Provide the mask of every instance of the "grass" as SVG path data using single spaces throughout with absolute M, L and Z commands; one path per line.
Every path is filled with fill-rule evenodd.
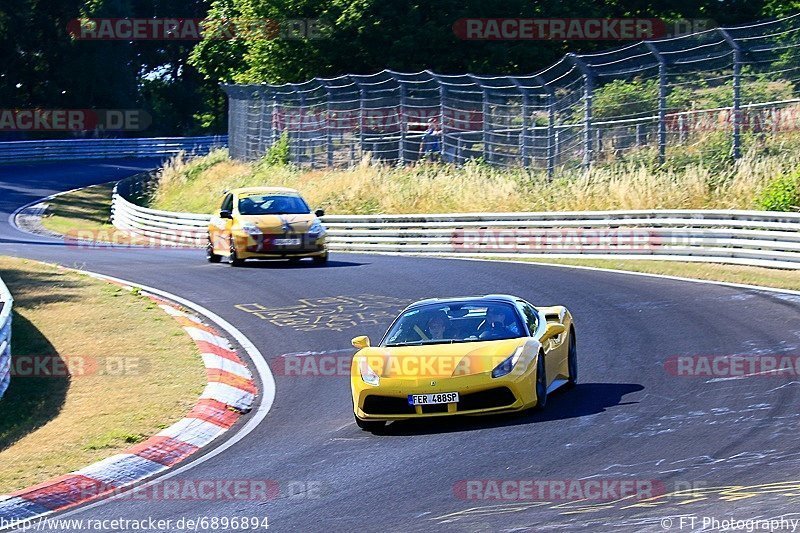
M 263 161 L 245 163 L 231 160 L 225 150 L 217 150 L 207 156 L 190 160 L 179 157 L 170 162 L 160 171 L 159 182 L 150 206 L 165 210 L 210 213 L 215 210 L 224 191 L 236 187 L 256 185 L 288 186 L 299 190 L 314 208 L 320 207 L 333 214 L 420 213 L 642 209 L 728 209 L 757 209 L 760 195 L 776 177 L 783 175 L 800 165 L 800 152 L 786 146 L 770 154 L 751 155 L 734 164 L 689 162 L 681 166 L 654 168 L 651 162 L 631 160 L 599 165 L 588 172 L 564 171 L 550 183 L 542 173 L 531 173 L 523 169 L 499 169 L 475 162 L 460 167 L 431 163 L 402 167 L 370 164 L 367 160 L 352 168 L 333 170 L 308 170 L 290 166 L 270 165 Z
M 761 286 L 793 290 L 800 290 L 800 274 L 796 271 L 736 265 L 644 260 L 589 259 L 553 258 L 519 258 L 518 260 L 542 263 L 558 264 L 593 267 L 699 279 Z M 516 260 L 512 258 L 500 258 L 496 257 L 492 259 Z
M 18 362 L 29 356 L 52 356 L 74 366 L 76 361 L 104 361 L 105 374 L 76 372 L 58 377 L 12 376 L 11 384 L 0 405 L 0 494 L 25 487 L 80 468 L 109 456 L 156 433 L 183 417 L 196 401 L 206 382 L 204 368 L 196 347 L 175 321 L 149 300 L 107 283 L 36 262 L 0 257 L 0 275 L 15 297 L 12 335 L 14 359 Z M 108 367 L 114 362 L 127 361 L 128 370 L 120 373 Z
M 47 202 L 49 206 L 47 215 L 42 218 L 42 226 L 48 230 L 76 238 L 81 238 L 126 244 L 139 241 L 126 233 L 116 229 L 110 222 L 111 209 L 111 199 L 114 183 L 108 183 L 84 188 L 61 195 Z

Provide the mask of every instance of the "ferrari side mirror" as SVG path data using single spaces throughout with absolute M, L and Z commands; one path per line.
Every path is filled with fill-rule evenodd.
M 351 342 L 354 347 L 360 349 L 370 347 L 370 340 L 368 336 L 360 336 L 353 338 Z

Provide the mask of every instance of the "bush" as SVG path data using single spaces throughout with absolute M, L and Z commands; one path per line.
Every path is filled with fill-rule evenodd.
M 766 187 L 762 190 L 757 199 L 757 205 L 762 209 L 770 211 L 800 211 L 800 169 L 793 172 L 781 175 L 768 183 Z
M 278 139 L 272 144 L 263 158 L 264 163 L 271 166 L 282 166 L 290 164 L 290 150 L 288 134 L 285 130 Z

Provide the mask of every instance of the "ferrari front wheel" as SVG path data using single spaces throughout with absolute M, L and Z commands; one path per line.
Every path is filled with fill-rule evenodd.
M 383 421 L 366 421 L 361 419 L 356 416 L 355 418 L 356 424 L 359 428 L 365 431 L 374 432 L 381 431 L 379 430 L 383 429 L 386 423 Z
M 545 407 L 547 399 L 547 382 L 545 364 L 545 358 L 543 353 L 539 353 L 537 360 L 536 381 L 535 390 L 537 402 L 534 408 L 538 410 Z
M 570 333 L 568 351 L 568 379 L 567 386 L 573 387 L 577 384 L 578 376 L 578 367 L 577 354 L 576 341 L 574 329 L 571 329 Z

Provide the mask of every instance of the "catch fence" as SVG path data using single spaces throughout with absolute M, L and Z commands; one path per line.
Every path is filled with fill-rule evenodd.
M 385 70 L 376 74 L 317 78 L 299 84 L 224 85 L 229 98 L 229 147 L 233 157 L 246 160 L 260 157 L 285 136 L 291 162 L 323 168 L 356 164 L 366 156 L 390 163 L 410 163 L 427 156 L 461 164 L 474 158 L 496 165 L 543 169 L 551 175 L 559 168 L 579 167 L 614 158 L 664 160 L 713 150 L 738 159 L 750 146 L 770 142 L 797 131 L 800 122 L 799 57 L 800 14 L 779 20 L 734 27 L 712 29 L 675 38 L 639 42 L 613 50 L 591 54 L 569 54 L 543 71 L 527 76 L 444 75 L 428 71 L 408 73 Z

